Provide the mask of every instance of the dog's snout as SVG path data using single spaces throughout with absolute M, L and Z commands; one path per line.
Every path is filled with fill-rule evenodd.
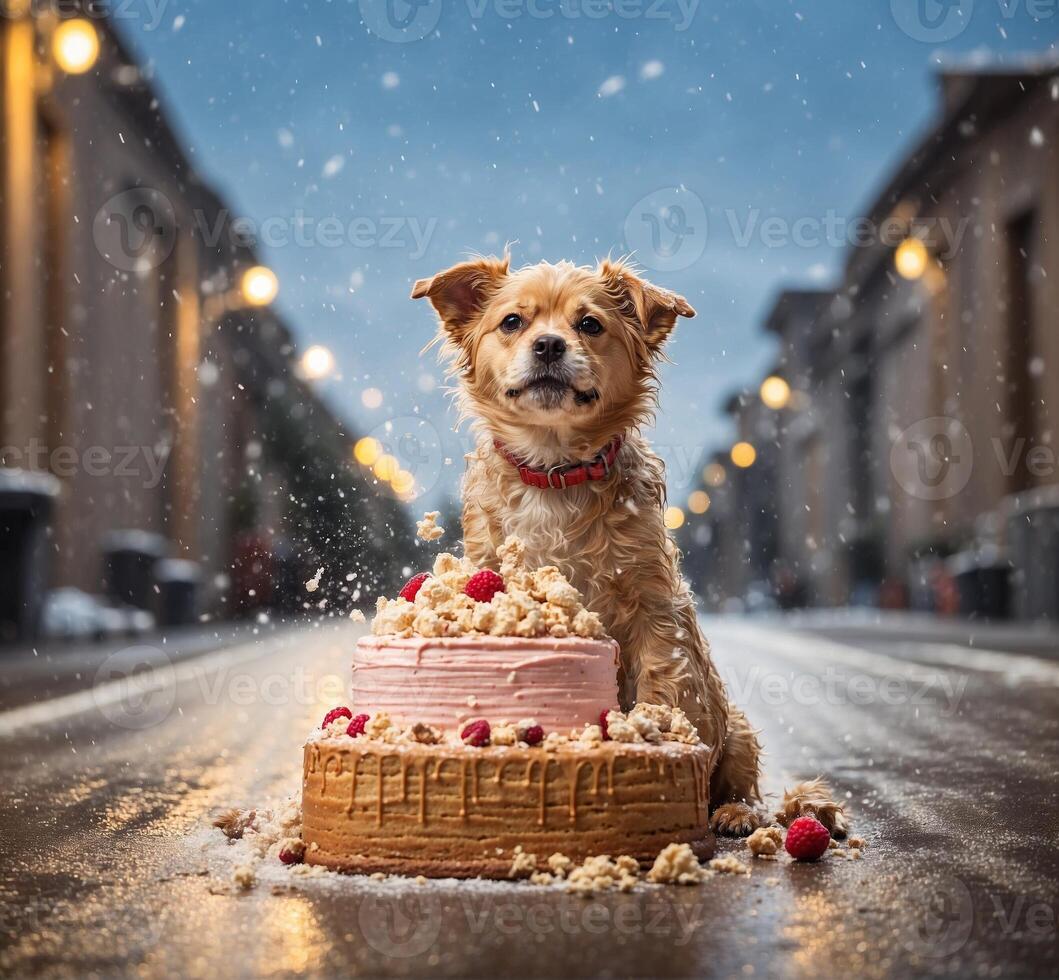
M 560 359 L 566 351 L 567 347 L 566 341 L 561 337 L 554 335 L 542 335 L 533 342 L 533 353 L 546 364 L 550 364 Z

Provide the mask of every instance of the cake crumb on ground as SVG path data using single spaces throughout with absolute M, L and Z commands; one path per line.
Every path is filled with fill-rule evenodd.
M 537 869 L 537 859 L 535 854 L 525 852 L 520 844 L 514 848 L 512 864 L 507 877 L 514 879 L 530 877 Z
M 366 623 L 366 618 L 363 612 L 359 609 L 355 609 L 350 612 L 349 619 L 352 621 L 358 623 Z
M 709 862 L 709 867 L 712 871 L 723 874 L 750 875 L 750 868 L 736 857 L 732 855 L 724 855 L 715 858 Z
M 440 515 L 439 511 L 425 512 L 422 519 L 417 521 L 417 537 L 428 542 L 440 539 L 445 534 L 445 529 L 436 523 Z
M 776 827 L 759 827 L 746 840 L 747 847 L 755 857 L 767 857 L 776 855 L 783 843 L 782 832 Z
M 599 891 L 614 889 L 624 892 L 631 891 L 636 885 L 639 872 L 639 863 L 631 856 L 623 855 L 613 860 L 606 854 L 587 858 L 581 865 L 571 868 L 566 877 L 567 891 L 587 897 Z
M 242 890 L 249 890 L 253 888 L 256 883 L 256 874 L 254 868 L 250 865 L 239 865 L 234 869 L 232 877 L 233 882 Z
M 310 593 L 316 592 L 319 588 L 324 573 L 324 569 L 321 565 L 316 571 L 313 577 L 308 580 L 304 583 L 305 590 Z
M 652 867 L 647 874 L 647 878 L 650 882 L 688 885 L 697 884 L 709 877 L 709 872 L 701 866 L 690 846 L 686 843 L 673 843 L 668 845 L 657 856 Z

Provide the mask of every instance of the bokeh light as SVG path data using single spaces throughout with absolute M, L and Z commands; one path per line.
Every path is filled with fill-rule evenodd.
M 757 459 L 757 452 L 749 442 L 741 441 L 732 446 L 730 455 L 732 461 L 737 467 L 745 469 L 751 467 Z
M 685 514 L 681 508 L 674 506 L 670 506 L 665 509 L 663 517 L 665 527 L 671 530 L 675 530 L 681 527 L 685 521 Z
M 692 514 L 700 515 L 707 512 L 711 502 L 708 494 L 704 491 L 700 490 L 696 490 L 689 495 L 688 502 L 688 509 Z
M 93 24 L 84 18 L 74 18 L 62 22 L 56 29 L 52 41 L 54 59 L 60 68 L 68 74 L 82 74 L 90 70 L 98 59 L 100 48 L 99 36 Z

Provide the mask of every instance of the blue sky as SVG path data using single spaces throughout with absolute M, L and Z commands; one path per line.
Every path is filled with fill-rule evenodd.
M 1035 20 L 1024 0 L 962 0 L 949 10 L 922 0 L 943 26 L 932 31 L 916 15 L 915 0 L 700 0 L 616 0 L 621 14 L 592 0 L 426 0 L 409 14 L 437 19 L 435 31 L 410 43 L 394 43 L 369 32 L 360 13 L 377 18 L 382 0 L 133 1 L 120 28 L 145 59 L 200 168 L 239 213 L 271 231 L 263 253 L 283 281 L 280 303 L 302 345 L 320 342 L 334 350 L 341 374 L 324 386 L 328 399 L 366 431 L 396 417 L 394 432 L 414 431 L 436 445 L 418 467 L 434 501 L 455 485 L 463 451 L 433 355 L 418 356 L 433 329 L 430 309 L 407 299 L 411 283 L 476 251 L 495 251 L 511 240 L 515 263 L 566 258 L 582 263 L 635 246 L 650 278 L 685 295 L 700 315 L 681 324 L 671 347 L 655 438 L 670 466 L 670 492 L 679 497 L 702 450 L 724 446 L 731 436 L 718 407 L 726 391 L 758 380 L 773 352 L 760 320 L 779 287 L 825 285 L 836 277 L 846 252 L 837 245 L 766 244 L 760 229 L 766 217 L 853 220 L 937 109 L 931 69 L 941 59 L 1008 63 L 1055 48 L 1059 11 Z M 360 393 L 371 386 L 384 392 L 380 408 L 365 408 Z M 652 222 L 672 254 L 652 253 Z M 674 230 L 683 235 L 676 247 L 663 238 Z

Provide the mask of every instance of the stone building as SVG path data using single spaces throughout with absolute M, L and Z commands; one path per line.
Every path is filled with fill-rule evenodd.
M 57 492 L 48 542 L 50 573 L 40 584 L 102 592 L 102 552 L 113 531 L 134 530 L 160 542 L 165 554 L 199 563 L 209 609 L 221 595 L 232 558 L 236 498 L 249 473 L 273 487 L 261 499 L 282 501 L 289 478 L 279 451 L 258 445 L 270 399 L 281 403 L 304 437 L 288 443 L 318 446 L 333 471 L 350 466 L 353 437 L 298 375 L 296 353 L 286 327 L 270 309 L 253 307 L 239 292 L 240 277 L 258 262 L 251 245 L 234 232 L 226 206 L 195 172 L 149 80 L 98 5 L 63 3 L 60 15 L 46 4 L 7 0 L 0 24 L 0 442 L 4 479 L 40 477 L 35 487 Z M 365 523 L 379 528 L 406 519 L 396 501 L 369 488 L 367 479 L 352 473 Z M 282 515 L 263 513 L 259 519 L 276 526 Z
M 779 562 L 797 572 L 814 604 L 937 604 L 933 576 L 946 556 L 962 553 L 963 566 L 946 565 L 950 573 L 1007 561 L 1015 588 L 1036 559 L 1013 539 L 1027 521 L 1059 534 L 1045 514 L 1056 499 L 1055 416 L 1059 384 L 1059 179 L 1059 71 L 1053 63 L 1000 71 L 944 71 L 939 74 L 940 115 L 866 210 L 835 290 L 782 292 L 765 324 L 779 339 L 779 370 L 794 389 L 790 403 L 779 415 L 776 471 Z M 1039 601 L 1059 609 L 1059 569 L 1052 598 Z

